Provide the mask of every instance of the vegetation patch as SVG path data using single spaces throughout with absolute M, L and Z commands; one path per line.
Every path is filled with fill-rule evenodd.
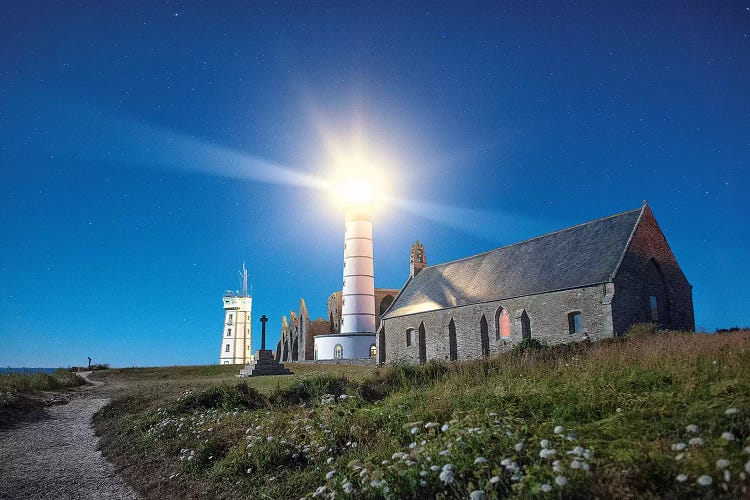
M 121 465 L 144 496 L 254 498 L 343 497 L 347 498 L 650 497 L 674 498 L 697 497 L 734 498 L 748 496 L 750 465 L 750 331 L 711 335 L 658 331 L 642 326 L 642 331 L 629 338 L 567 346 L 520 349 L 490 359 L 448 364 L 432 362 L 420 367 L 401 365 L 349 373 L 299 369 L 294 377 L 256 379 L 198 387 L 148 402 L 125 393 L 101 410 L 95 421 L 107 454 Z

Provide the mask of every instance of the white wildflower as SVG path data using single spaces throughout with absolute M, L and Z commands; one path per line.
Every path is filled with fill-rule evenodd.
M 726 416 L 737 414 L 740 412 L 737 408 L 736 408 L 733 407 L 728 409 L 724 412 Z
M 334 460 L 334 458 L 332 457 L 328 457 L 326 461 L 327 464 L 331 464 Z
M 440 467 L 436 465 L 432 465 L 430 468 L 431 471 L 436 472 L 441 470 L 441 467 Z
M 431 429 L 436 427 L 440 425 L 436 422 L 429 422 L 424 425 L 424 427 L 427 429 Z
M 726 431 L 721 434 L 721 438 L 722 438 L 728 441 L 732 441 L 736 440 L 736 439 L 733 433 L 731 432 Z
M 429 472 L 425 470 L 421 470 L 419 474 L 420 477 L 425 477 L 429 475 Z
M 416 448 L 417 445 L 416 442 L 411 442 L 413 443 L 410 443 L 408 447 L 409 449 L 413 449 Z
M 326 475 L 326 479 L 329 480 L 335 475 L 335 470 L 330 470 Z
M 686 431 L 690 433 L 698 433 L 700 430 L 699 426 L 698 426 L 694 424 L 690 424 L 685 427 Z
M 523 443 L 519 442 L 514 445 L 514 450 L 518 452 L 522 451 L 523 449 Z
M 416 434 L 419 430 L 418 427 L 413 427 L 410 431 L 412 435 Z
M 312 495 L 313 497 L 317 497 L 325 493 L 326 489 L 326 487 L 324 486 L 319 486 L 316 490 Z
M 702 475 L 698 477 L 696 481 L 699 485 L 703 486 L 707 486 L 711 485 L 713 481 L 711 476 L 707 475 Z
M 726 459 L 720 459 L 716 461 L 716 468 L 717 470 L 721 470 L 726 468 L 730 465 L 730 461 Z
M 744 468 L 746 473 L 750 474 L 750 461 L 749 461 L 745 463 Z
M 554 462 L 553 460 L 552 466 L 553 472 L 558 473 L 563 471 L 563 466 L 562 466 L 560 461 L 559 460 L 555 460 Z
M 567 483 L 567 481 L 566 477 L 562 476 L 557 476 L 555 479 L 555 483 L 559 486 L 561 487 L 566 485 Z
M 498 413 L 494 412 L 490 412 L 489 415 L 490 417 L 494 417 L 498 416 Z
M 688 443 L 691 446 L 701 446 L 704 444 L 704 440 L 702 438 L 698 437 L 694 437 L 689 440 Z
M 475 490 L 470 493 L 470 500 L 484 500 L 486 497 L 486 493 L 482 490 Z
M 685 453 L 679 453 L 674 457 L 677 461 L 681 460 L 685 457 Z
M 573 454 L 577 456 L 579 456 L 583 455 L 585 449 L 580 446 L 577 446 L 572 449 L 574 450 L 569 451 L 568 454 Z
M 578 460 L 574 459 L 570 464 L 570 468 L 575 469 L 581 469 L 581 464 Z
M 540 441 L 540 446 L 543 448 L 548 448 L 550 443 L 549 440 L 545 439 L 544 439 Z
M 397 452 L 393 454 L 392 457 L 393 460 L 397 460 L 401 459 L 407 455 L 406 453 L 402 452 Z
M 346 494 L 350 494 L 353 490 L 353 486 L 352 483 L 348 482 L 347 482 L 343 484 L 343 489 Z
M 540 488 L 541 491 L 546 493 L 552 491 L 552 487 L 549 483 L 545 483 L 541 485 Z
M 449 456 L 451 454 L 450 451 L 451 450 L 446 449 L 439 452 L 439 455 L 444 456 Z
M 495 484 L 500 481 L 500 477 L 498 476 L 494 476 L 489 480 L 491 484 Z
M 449 425 L 446 423 L 442 425 L 441 430 L 443 432 L 445 432 L 449 429 Z
M 421 481 L 420 479 L 420 486 L 425 487 L 423 486 L 427 486 L 428 482 L 426 480 L 422 479 Z
M 454 473 L 450 470 L 443 470 L 439 475 L 440 480 L 446 484 L 450 484 L 454 482 L 454 477 L 455 479 Z
M 474 463 L 475 465 L 479 464 L 483 464 L 487 462 L 488 460 L 484 457 L 480 457 L 482 456 L 475 458 Z
M 744 448 L 743 451 L 746 454 L 750 454 L 750 446 L 748 446 Z
M 622 408 L 618 407 L 617 409 L 616 407 L 616 412 L 619 413 L 621 413 L 623 411 Z
M 725 482 L 729 482 L 731 479 L 731 474 L 729 470 L 724 470 L 724 474 L 723 472 Z
M 555 455 L 557 450 L 553 449 L 549 449 L 545 448 L 540 451 L 539 456 L 542 458 L 548 458 Z
M 562 426 L 559 425 L 554 428 L 554 433 L 557 434 L 562 434 L 564 431 L 565 430 L 563 426 Z
M 442 470 L 449 470 L 451 471 L 455 469 L 455 467 L 452 463 L 448 463 L 444 465 L 443 464 Z
M 683 450 L 688 446 L 684 443 L 680 442 L 680 443 L 673 444 L 671 447 L 672 451 L 681 451 Z
M 675 477 L 676 481 L 681 483 L 687 481 L 688 477 L 686 474 L 682 473 L 680 474 Z

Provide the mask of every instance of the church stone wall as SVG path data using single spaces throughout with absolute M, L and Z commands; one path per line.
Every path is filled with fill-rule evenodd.
M 614 331 L 618 335 L 623 335 L 634 322 L 651 322 L 649 299 L 650 294 L 658 297 L 659 322 L 663 328 L 691 330 L 695 329 L 692 295 L 692 287 L 688 282 L 655 219 L 649 207 L 646 207 L 629 245 L 615 279 L 615 294 L 612 302 Z
M 477 359 L 482 356 L 480 320 L 484 314 L 488 325 L 489 355 L 509 350 L 513 345 L 522 341 L 522 314 L 524 310 L 529 317 L 531 337 L 549 345 L 581 341 L 581 333 L 569 334 L 568 313 L 578 311 L 582 313 L 583 327 L 592 340 L 612 337 L 612 319 L 609 300 L 612 285 L 602 284 L 589 287 L 547 293 L 500 301 L 496 301 L 387 319 L 383 320 L 385 335 L 385 362 L 405 362 L 419 363 L 419 325 L 424 321 L 426 358 L 445 361 L 449 360 L 449 324 L 452 318 L 456 329 L 457 360 Z M 500 307 L 507 309 L 510 316 L 510 337 L 498 338 L 496 314 Z M 406 330 L 413 327 L 414 331 L 410 347 L 406 347 Z

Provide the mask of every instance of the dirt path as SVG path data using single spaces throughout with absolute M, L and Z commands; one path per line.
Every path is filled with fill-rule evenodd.
M 107 462 L 97 449 L 97 440 L 91 425 L 91 419 L 94 413 L 109 401 L 94 385 L 65 395 L 69 403 L 46 408 L 40 418 L 34 421 L 21 423 L 12 429 L 0 430 L 0 500 L 45 499 L 133 499 L 138 498 L 116 473 L 111 463 Z

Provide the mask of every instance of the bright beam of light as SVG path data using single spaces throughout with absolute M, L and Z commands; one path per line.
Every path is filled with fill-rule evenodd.
M 548 229 L 531 219 L 494 212 L 425 202 L 408 199 L 401 199 L 389 198 L 388 203 L 398 209 L 408 213 L 455 229 L 463 233 L 495 244 L 506 241 L 516 241 L 518 234 L 533 234 L 537 231 Z

